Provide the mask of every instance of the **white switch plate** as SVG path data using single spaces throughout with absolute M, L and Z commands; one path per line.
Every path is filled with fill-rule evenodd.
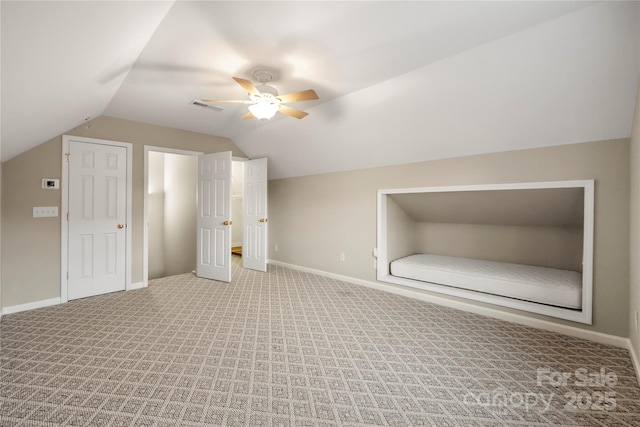
M 58 207 L 56 206 L 52 206 L 50 207 L 33 207 L 33 217 L 57 217 L 58 215 Z

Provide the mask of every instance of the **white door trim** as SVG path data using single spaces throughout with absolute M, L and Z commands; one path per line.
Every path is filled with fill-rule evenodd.
M 68 300 L 68 223 L 67 218 L 69 206 L 68 193 L 69 192 L 68 167 L 67 155 L 69 151 L 69 142 L 73 141 L 96 144 L 123 147 L 126 149 L 127 156 L 127 163 L 126 168 L 127 172 L 126 187 L 127 191 L 126 202 L 126 231 L 125 244 L 126 248 L 125 261 L 125 290 L 131 290 L 131 265 L 132 205 L 132 144 L 123 142 L 104 140 L 92 138 L 62 135 L 62 164 L 61 187 L 61 263 L 60 286 L 60 302 L 65 304 Z

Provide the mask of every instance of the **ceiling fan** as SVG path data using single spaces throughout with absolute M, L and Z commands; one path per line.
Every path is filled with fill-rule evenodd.
M 287 103 L 305 101 L 319 99 L 315 91 L 311 89 L 279 96 L 276 88 L 267 84 L 272 80 L 273 75 L 270 71 L 264 70 L 257 70 L 254 74 L 254 78 L 261 83 L 257 88 L 250 80 L 234 77 L 233 78 L 238 84 L 248 91 L 250 100 L 222 100 L 202 99 L 201 101 L 205 103 L 237 103 L 248 104 L 249 112 L 242 118 L 245 120 L 256 118 L 260 120 L 269 120 L 278 112 L 299 119 L 306 117 L 309 113 L 283 105 Z

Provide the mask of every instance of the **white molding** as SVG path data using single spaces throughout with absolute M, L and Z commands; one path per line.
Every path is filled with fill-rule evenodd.
M 141 282 L 143 281 L 139 282 L 133 283 L 126 289 L 127 291 L 145 288 L 149 285 L 145 282 Z
M 20 312 L 62 304 L 62 301 L 60 297 L 37 301 L 13 306 L 5 307 L 0 310 L 0 316 L 12 314 Z M 147 287 L 143 282 L 137 282 L 129 285 L 126 290 L 128 291 L 130 290 L 141 289 Z
M 503 190 L 562 188 L 586 187 L 593 186 L 594 180 L 566 180 L 562 181 L 523 182 L 519 183 L 491 184 L 482 184 L 451 186 L 427 187 L 396 188 L 392 189 L 382 189 L 378 190 L 378 194 L 394 194 L 413 193 L 436 192 L 453 192 L 476 191 Z
M 62 135 L 62 164 L 61 187 L 61 258 L 60 281 L 60 303 L 66 303 L 68 300 L 68 223 L 65 218 L 68 214 L 68 164 L 66 156 L 69 151 L 69 141 L 75 141 L 88 143 L 121 147 L 125 147 L 127 154 L 127 162 L 126 166 L 127 174 L 127 180 L 126 185 L 127 191 L 125 251 L 126 251 L 125 262 L 125 290 L 131 286 L 132 264 L 132 229 L 133 223 L 132 210 L 133 166 L 133 145 L 130 143 L 92 138 Z
M 460 287 L 447 286 L 439 284 L 398 277 L 389 274 L 380 276 L 376 280 L 393 284 L 450 296 L 514 309 L 586 324 L 592 324 L 589 314 L 582 311 L 553 306 L 497 295 L 480 292 Z
M 204 154 L 203 152 L 199 151 L 187 150 L 174 148 L 157 146 L 145 145 L 144 147 L 145 153 L 152 151 L 167 153 L 174 154 L 197 156 Z
M 44 300 L 36 301 L 28 303 L 12 306 L 2 308 L 2 314 L 5 315 L 31 310 L 40 308 L 52 306 L 61 304 L 61 297 Z
M 269 264 L 293 269 L 326 277 L 399 295 L 461 310 L 548 331 L 621 348 L 628 348 L 628 338 L 611 335 L 566 325 L 513 313 L 506 312 L 498 309 L 480 306 L 470 303 L 459 301 L 421 292 L 408 288 L 393 286 L 385 283 L 373 282 L 314 269 L 295 265 L 269 259 Z
M 563 181 L 531 182 L 429 187 L 385 189 L 378 189 L 377 194 L 377 273 L 376 280 L 427 291 L 501 306 L 590 325 L 593 323 L 593 268 L 594 202 L 595 180 L 567 180 Z M 582 301 L 580 310 L 549 306 L 533 302 L 515 299 L 503 296 L 485 294 L 462 288 L 435 284 L 417 280 L 394 277 L 390 273 L 387 251 L 387 196 L 394 194 L 406 194 L 507 190 L 546 189 L 555 188 L 582 188 L 584 192 L 584 204 L 582 272 Z
M 627 339 L 627 347 L 630 353 L 630 355 L 636 375 L 636 378 L 639 385 L 640 385 L 640 362 L 634 348 L 632 341 L 629 339 Z

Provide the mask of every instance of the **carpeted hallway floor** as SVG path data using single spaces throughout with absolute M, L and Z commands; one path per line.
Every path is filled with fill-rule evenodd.
M 541 425 L 640 426 L 640 389 L 627 351 L 500 321 L 272 265 L 266 274 L 235 267 L 231 284 L 203 280 L 189 274 L 153 280 L 146 289 L 104 295 L 5 317 L 0 325 L 0 426 L 43 426 L 66 425 L 107 426 L 419 426 L 536 426 Z

